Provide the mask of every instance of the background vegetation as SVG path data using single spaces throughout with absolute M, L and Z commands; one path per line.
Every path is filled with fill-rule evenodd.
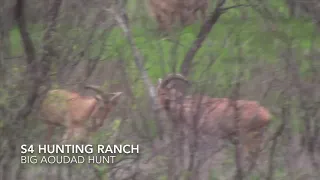
M 105 0 L 80 1 L 44 0 L 15 1 L 3 0 L 1 2 L 0 29 L 0 179 L 48 179 L 52 178 L 69 179 L 169 179 L 186 179 L 190 176 L 181 164 L 170 165 L 173 154 L 168 151 L 172 145 L 166 145 L 170 136 L 170 128 L 165 128 L 165 140 L 159 140 L 157 126 L 160 121 L 166 127 L 171 121 L 152 113 L 152 87 L 148 82 L 148 78 L 156 86 L 157 79 L 173 72 L 180 72 L 191 48 L 206 27 L 201 21 L 184 28 L 176 26 L 170 36 L 163 36 L 156 30 L 157 24 L 147 13 L 144 0 L 117 1 Z M 319 2 L 311 0 L 271 0 L 267 1 L 253 0 L 226 0 L 224 7 L 236 6 L 223 13 L 216 23 L 211 23 L 212 29 L 188 66 L 189 71 L 188 76 L 196 87 L 206 90 L 205 94 L 215 97 L 230 97 L 235 88 L 239 88 L 239 98 L 258 101 L 272 111 L 273 119 L 267 132 L 265 146 L 253 170 L 244 172 L 242 179 L 319 179 L 320 165 L 320 74 L 319 29 L 320 15 Z M 50 88 L 64 88 L 80 92 L 84 95 L 91 95 L 82 87 L 86 84 L 100 85 L 110 92 L 123 91 L 125 95 L 120 104 L 107 120 L 103 128 L 93 135 L 89 143 L 119 143 L 140 144 L 142 151 L 139 157 L 133 156 L 118 157 L 118 163 L 89 166 L 85 165 L 73 165 L 63 169 L 54 166 L 20 165 L 20 144 L 33 144 L 44 143 L 43 137 L 46 133 L 46 128 L 42 122 L 38 120 L 37 113 L 43 94 Z M 210 162 L 203 163 L 197 179 L 238 179 L 233 153 L 234 147 L 229 144 L 225 149 L 207 158 Z M 128 38 L 112 12 L 125 12 L 129 18 L 129 29 L 137 50 L 132 49 L 132 44 L 128 43 Z M 213 17 L 217 1 L 210 0 L 208 19 Z M 55 133 L 56 142 L 63 135 L 60 131 Z M 155 147 L 162 148 L 161 153 L 152 153 Z M 143 68 L 137 66 L 139 61 L 143 63 Z M 136 50 L 142 57 L 134 55 Z

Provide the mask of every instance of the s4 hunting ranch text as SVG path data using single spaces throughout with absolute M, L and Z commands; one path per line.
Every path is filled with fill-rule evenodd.
M 21 146 L 21 154 L 28 154 L 26 153 L 33 154 L 33 153 L 40 154 L 91 154 L 95 153 L 108 154 L 130 154 L 139 153 L 139 145 L 126 144 L 124 145 L 101 145 L 103 144 L 93 145 L 89 144 L 85 145 L 77 145 L 65 144 L 61 145 L 61 144 L 39 145 L 28 145 L 24 144 L 22 145 Z

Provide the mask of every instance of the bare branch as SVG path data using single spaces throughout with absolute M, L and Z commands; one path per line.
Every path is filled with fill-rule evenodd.
M 126 13 L 123 9 L 119 12 L 115 12 L 115 11 L 116 10 L 112 9 L 110 10 L 113 15 L 114 15 L 116 20 L 122 29 L 128 41 L 134 56 L 134 61 L 141 74 L 144 84 L 148 91 L 153 109 L 156 113 L 155 116 L 158 116 L 159 109 L 161 108 L 160 105 L 157 100 L 155 87 L 152 85 L 151 81 L 148 76 L 147 72 L 143 65 L 143 58 L 135 43 L 134 42 L 131 31 L 129 26 L 128 17 Z M 162 127 L 158 120 L 156 121 L 158 128 L 160 138 L 162 138 Z
M 44 35 L 44 48 L 43 46 L 44 53 L 40 61 L 37 65 L 38 67 L 35 72 L 31 71 L 33 75 L 30 82 L 31 86 L 29 90 L 29 94 L 26 101 L 25 105 L 19 110 L 15 119 L 18 120 L 27 117 L 31 112 L 38 95 L 38 91 L 40 86 L 50 72 L 50 68 L 52 60 L 50 57 L 54 55 L 53 47 L 48 41 L 52 39 L 56 26 L 56 20 L 62 1 L 63 0 L 55 0 L 50 10 L 49 15 L 49 23 L 48 28 Z M 25 22 L 23 20 L 24 13 L 22 9 L 23 9 L 24 1 L 22 0 L 17 0 L 17 17 L 20 17 L 20 31 L 25 35 L 27 34 L 26 28 Z M 28 63 L 32 63 L 35 57 L 34 54 L 29 54 L 27 58 Z M 27 51 L 30 49 L 24 49 Z M 31 38 L 30 41 L 32 45 Z
M 15 13 L 15 18 L 17 22 L 17 24 L 19 28 L 19 32 L 22 39 L 23 47 L 24 45 L 24 50 L 26 54 L 27 57 L 26 58 L 27 63 L 30 64 L 35 60 L 35 49 L 32 41 L 27 30 L 27 26 L 26 22 L 24 8 L 25 10 L 25 1 L 23 0 L 17 0 L 16 4 Z
M 207 37 L 211 30 L 214 25 L 215 25 L 222 14 L 223 12 L 222 6 L 225 4 L 226 0 L 219 0 L 215 9 L 211 16 L 202 26 L 199 33 L 198 32 L 197 38 L 193 43 L 192 45 L 186 54 L 183 62 L 180 69 L 182 75 L 187 76 L 188 76 L 189 72 L 191 68 L 192 62 L 198 50 L 201 48 L 202 44 Z
M 240 7 L 252 7 L 252 5 L 240 4 L 241 5 L 236 5 L 223 8 L 221 10 L 224 12 L 228 10 Z

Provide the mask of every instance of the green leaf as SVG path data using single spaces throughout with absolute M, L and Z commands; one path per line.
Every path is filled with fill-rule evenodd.
M 119 119 L 115 119 L 112 126 L 112 130 L 114 131 L 118 131 L 121 123 L 121 120 Z

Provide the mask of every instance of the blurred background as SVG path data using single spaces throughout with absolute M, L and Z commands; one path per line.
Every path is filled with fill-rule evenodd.
M 163 22 L 171 18 L 170 13 L 176 11 L 175 6 L 165 2 L 177 2 L 177 0 L 134 0 L 126 1 L 104 0 L 0 0 L 0 180 L 29 179 L 125 180 L 123 179 L 150 180 L 184 179 L 215 180 L 239 179 L 258 180 L 262 179 L 271 180 L 315 180 L 320 178 L 320 41 L 320 3 L 316 0 L 208 0 L 205 18 L 201 17 L 185 26 L 174 22 L 169 31 L 159 28 L 159 23 L 147 7 L 149 2 L 158 2 L 158 10 Z M 263 147 L 256 162 L 251 168 L 237 165 L 236 148 L 229 142 L 223 140 L 224 148 L 213 153 L 204 153 L 206 161 L 200 160 L 200 156 L 189 156 L 183 153 L 179 153 L 171 141 L 171 121 L 162 113 L 157 112 L 156 99 L 153 94 L 159 78 L 163 78 L 170 73 L 183 73 L 203 93 L 212 97 L 230 97 L 236 90 L 237 98 L 256 101 L 268 109 L 272 115 L 272 119 L 266 132 Z M 117 106 L 113 109 L 102 127 L 90 137 L 89 144 L 140 144 L 140 155 L 119 156 L 114 164 L 90 165 L 86 164 L 64 165 L 44 165 L 20 164 L 20 145 L 46 143 L 44 138 L 47 133 L 46 125 L 38 117 L 39 108 L 44 95 L 48 89 L 64 89 L 77 92 L 83 95 L 95 95 L 92 91 L 83 89 L 86 84 L 98 85 L 108 92 L 122 91 L 124 94 Z M 64 133 L 64 128 L 60 127 L 54 132 L 53 141 L 58 143 Z M 216 149 L 221 142 L 213 139 L 209 149 Z M 198 160 L 197 165 L 189 166 L 194 160 Z M 191 2 L 188 7 L 196 7 Z

